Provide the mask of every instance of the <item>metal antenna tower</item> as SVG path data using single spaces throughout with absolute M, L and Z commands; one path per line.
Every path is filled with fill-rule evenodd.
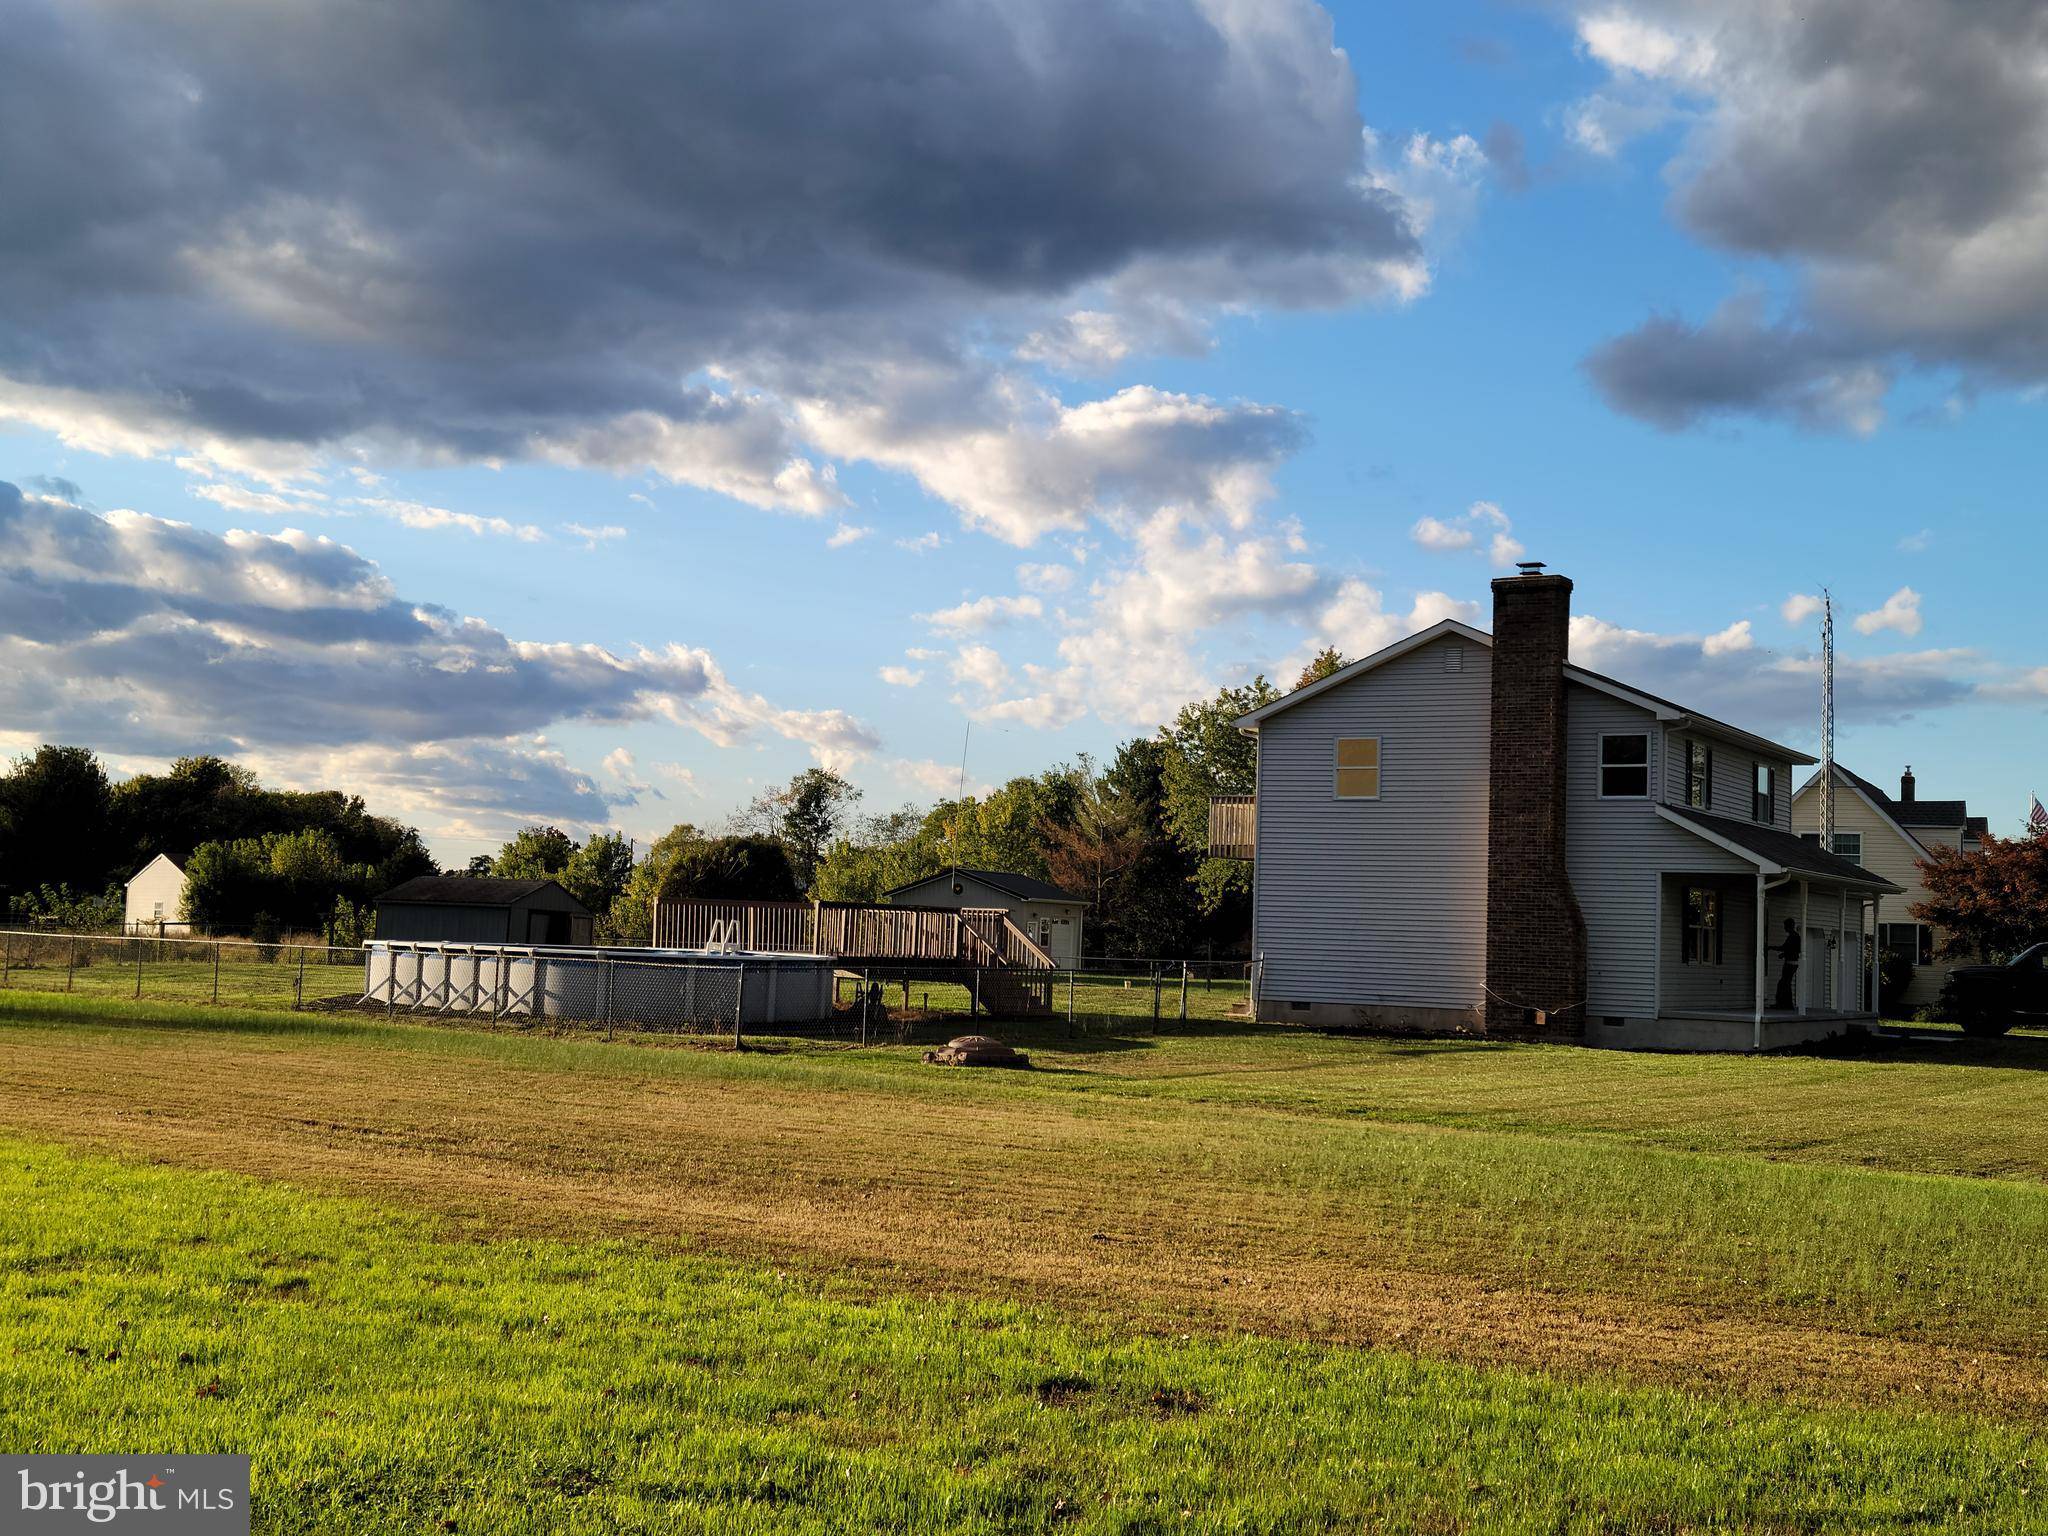
M 1834 670 L 1834 630 L 1831 595 L 1824 587 L 1821 630 L 1822 667 L 1820 797 L 1821 847 L 1833 852 L 1835 844 L 1835 815 L 1834 772 L 1835 743 Z

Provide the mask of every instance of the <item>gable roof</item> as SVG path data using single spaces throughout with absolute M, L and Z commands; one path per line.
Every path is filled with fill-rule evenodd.
M 1814 757 L 1567 661 L 1563 669 L 1566 680 L 1602 692 L 1649 711 L 1660 722 L 1694 727 L 1757 748 L 1799 764 L 1812 764 Z M 1275 715 L 1318 694 L 1394 660 L 1440 638 L 1453 635 L 1491 649 L 1492 635 L 1458 620 L 1447 619 L 1407 637 L 1245 715 L 1235 722 L 1239 729 L 1252 730 Z
M 377 898 L 379 902 L 427 905 L 482 906 L 510 906 L 548 887 L 553 887 L 569 895 L 559 882 L 549 879 L 506 879 L 486 877 L 433 875 L 416 877 L 384 892 Z
M 882 893 L 886 899 L 913 890 L 934 880 L 954 875 L 966 876 L 1023 900 L 1052 901 L 1086 905 L 1087 897 L 1068 892 L 1043 880 L 1019 873 L 951 866 Z
M 1815 876 L 1833 882 L 1860 885 L 1885 893 L 1899 893 L 1903 888 L 1870 871 L 1795 834 L 1771 827 L 1680 806 L 1658 804 L 1658 815 L 1757 865 L 1761 873 Z
M 1924 850 L 1925 846 L 1910 828 L 1961 828 L 1981 832 L 1988 819 L 1968 815 L 1966 800 L 1896 801 L 1877 785 L 1838 761 L 1834 766 L 1843 784 L 1861 797 L 1906 840 Z M 1819 781 L 1816 773 L 1795 793 L 1795 799 L 1802 797 Z
M 123 883 L 129 886 L 159 864 L 165 865 L 173 872 L 182 877 L 183 873 L 181 866 L 164 854 L 158 852 Z

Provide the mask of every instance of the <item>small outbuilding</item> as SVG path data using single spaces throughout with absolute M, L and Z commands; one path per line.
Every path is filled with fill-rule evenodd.
M 419 876 L 381 894 L 377 904 L 376 935 L 378 939 L 581 947 L 593 944 L 594 915 L 557 882 L 549 879 L 510 879 L 457 876 Z
M 1050 955 L 1057 967 L 1076 968 L 1082 956 L 1086 899 L 1033 877 L 1012 872 L 952 867 L 884 893 L 883 900 L 898 905 L 927 907 L 1005 909 L 1013 923 Z
M 159 853 L 127 880 L 125 891 L 124 924 L 126 932 L 161 937 L 187 935 L 190 930 L 184 911 L 184 888 L 187 878 L 182 868 L 167 856 Z

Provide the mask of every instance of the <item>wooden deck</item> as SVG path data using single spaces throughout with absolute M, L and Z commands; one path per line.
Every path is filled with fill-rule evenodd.
M 737 949 L 830 955 L 844 965 L 937 967 L 946 970 L 1050 971 L 1056 967 L 1050 955 L 1018 927 L 1003 908 L 941 908 L 831 902 L 769 902 L 690 900 L 657 903 L 653 939 L 655 947 L 691 949 L 728 945 Z
M 1213 858 L 1250 859 L 1255 855 L 1256 812 L 1254 796 L 1249 795 L 1220 795 L 1210 797 L 1208 813 L 1208 853 Z

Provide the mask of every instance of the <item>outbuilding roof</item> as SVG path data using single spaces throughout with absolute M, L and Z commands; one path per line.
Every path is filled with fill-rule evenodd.
M 884 893 L 884 897 L 893 897 L 949 875 L 961 875 L 970 877 L 1020 899 L 1085 904 L 1089 898 L 1069 892 L 1035 877 L 1014 872 L 954 866 L 933 873 Z
M 378 901 L 405 904 L 500 907 L 511 906 L 551 886 L 561 890 L 559 883 L 550 879 L 526 879 L 433 875 L 416 877 L 380 894 Z
M 1703 836 L 1724 849 L 1757 864 L 1763 873 L 1809 876 L 1837 883 L 1853 884 L 1895 894 L 1903 889 L 1881 876 L 1798 835 L 1772 827 L 1685 807 L 1659 804 L 1657 814 Z

